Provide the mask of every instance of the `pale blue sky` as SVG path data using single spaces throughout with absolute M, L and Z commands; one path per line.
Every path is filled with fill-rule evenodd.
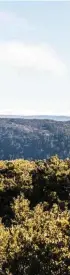
M 30 2 L 8 2 L 0 2 L 0 113 L 21 114 L 59 114 L 70 115 L 70 2 Z

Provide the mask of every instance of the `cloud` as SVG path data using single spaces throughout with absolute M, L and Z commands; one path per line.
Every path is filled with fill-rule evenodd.
M 62 62 L 56 53 L 50 47 L 45 44 L 38 44 L 30 45 L 22 43 L 16 42 L 17 41 L 12 41 L 10 42 L 6 42 L 0 43 L 0 66 L 12 66 L 16 68 L 24 68 L 33 69 L 39 71 L 51 72 L 52 73 L 55 75 L 62 76 L 66 75 L 67 71 L 66 65 Z

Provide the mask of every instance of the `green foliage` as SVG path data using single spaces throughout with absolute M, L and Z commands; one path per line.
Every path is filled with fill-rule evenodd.
M 34 161 L 29 162 L 29 161 L 20 160 L 0 162 L 0 218 L 1 216 L 0 225 L 0 274 L 3 275 L 59 275 L 70 275 L 70 160 L 61 160 L 56 156 L 48 160 L 34 162 Z

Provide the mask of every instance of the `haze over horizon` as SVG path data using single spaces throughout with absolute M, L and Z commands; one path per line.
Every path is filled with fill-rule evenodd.
M 35 115 L 51 115 L 70 116 L 70 2 L 0 2 L 0 92 L 1 90 L 0 99 L 0 115 Z

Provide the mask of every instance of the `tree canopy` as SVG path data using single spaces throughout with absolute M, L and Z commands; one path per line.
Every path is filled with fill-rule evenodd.
M 66 159 L 65 161 L 61 160 L 56 156 L 47 160 L 41 161 L 42 160 L 36 161 L 19 160 L 7 161 L 0 161 L 0 274 L 3 275 L 7 274 L 8 275 L 45 275 L 70 275 L 70 160 Z

